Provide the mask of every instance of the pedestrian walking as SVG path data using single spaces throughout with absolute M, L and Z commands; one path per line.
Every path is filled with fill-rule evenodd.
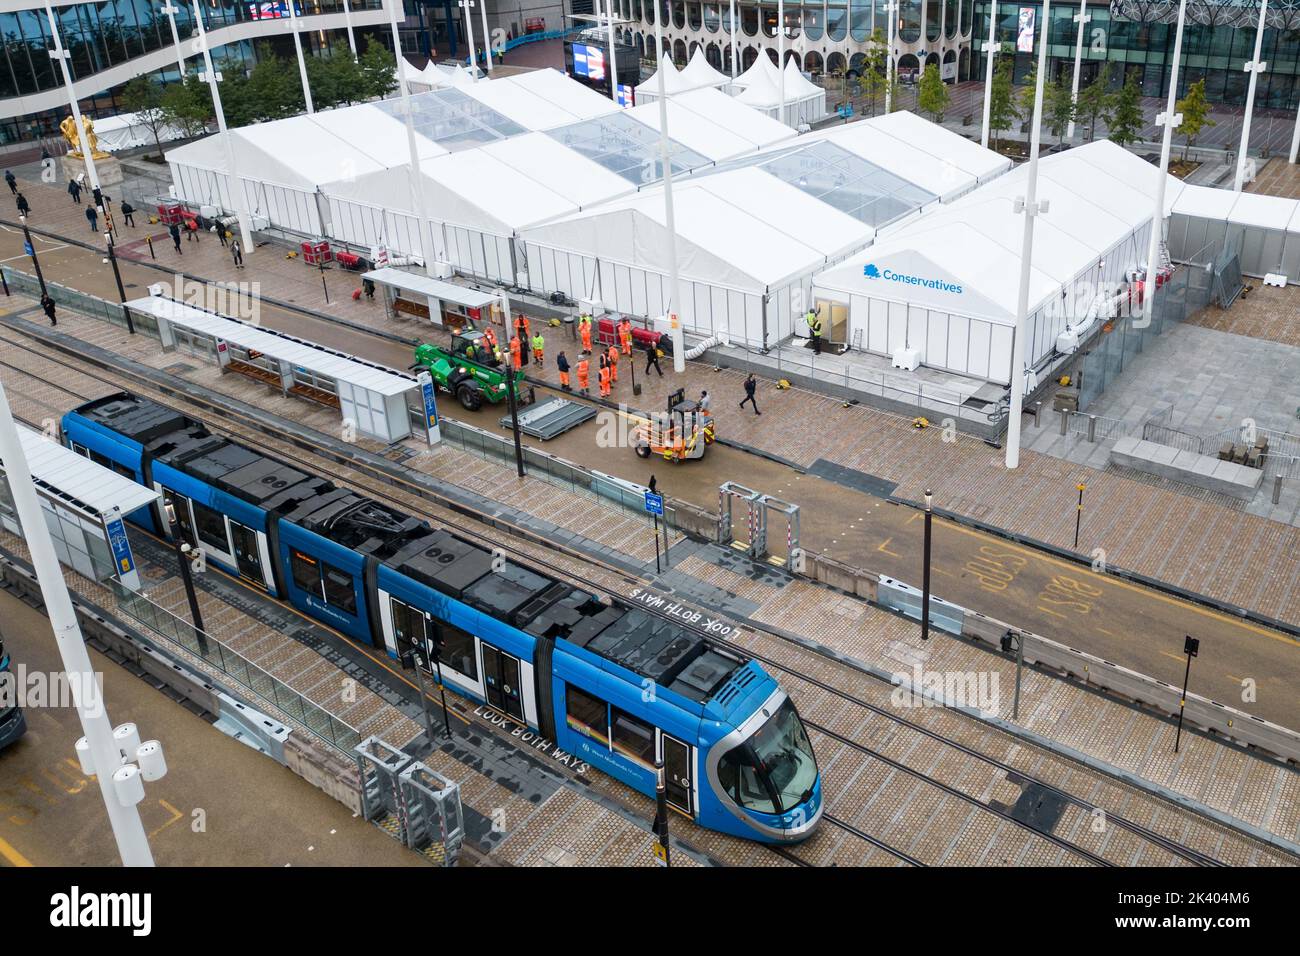
M 120 210 L 124 219 L 124 223 L 132 228 L 136 227 L 133 220 L 134 207 L 129 202 L 124 200 L 120 206 Z
M 67 190 L 74 203 L 80 205 L 81 185 L 74 179 L 70 178 Z
M 219 224 L 215 224 L 211 229 L 218 234 L 219 241 L 223 247 L 228 247 L 228 235 L 224 227 Z
M 41 295 L 40 303 L 45 313 L 49 319 L 52 327 L 57 326 L 56 309 L 54 300 L 46 293 Z
M 645 374 L 647 375 L 652 367 L 657 371 L 660 377 L 664 376 L 659 364 L 660 351 L 655 343 L 647 341 L 645 348 L 647 359 L 646 363 Z
M 87 205 L 85 212 L 86 219 L 89 223 L 92 232 L 98 232 L 98 213 L 93 205 Z
M 531 342 L 532 353 L 539 370 L 544 366 L 544 338 L 540 330 L 532 337 Z
M 559 373 L 559 379 L 562 390 L 570 391 L 570 365 L 565 352 L 561 351 L 557 356 L 556 362 Z
M 708 390 L 702 390 L 698 404 L 699 410 L 706 415 L 711 415 L 711 400 L 707 391 Z
M 589 396 L 589 375 L 590 369 L 588 360 L 584 355 L 576 367 L 577 378 L 580 391 L 585 396 Z
M 362 284 L 363 293 L 368 300 L 373 300 L 375 292 L 375 283 L 371 280 L 363 277 Z M 494 350 L 496 346 L 495 335 L 490 338 L 490 345 Z
M 20 216 L 25 217 L 30 214 L 30 206 L 25 196 L 19 191 L 16 195 L 16 203 L 17 211 Z
M 11 170 L 7 170 L 4 177 L 6 182 L 11 190 L 11 193 L 16 195 L 18 192 L 15 178 Z
M 236 269 L 241 270 L 244 268 L 242 246 L 238 239 L 232 238 L 229 246 L 233 262 Z M 176 241 L 177 250 L 179 253 L 179 242 Z
M 186 241 L 197 241 L 198 225 L 196 219 L 188 217 L 185 221 Z
M 175 250 L 178 255 L 182 254 L 180 239 L 180 229 L 178 223 L 173 223 L 169 225 L 169 233 L 173 242 Z
M 619 352 L 617 345 L 611 344 L 606 353 L 610 371 L 611 385 L 617 385 Z
M 756 389 L 756 381 L 754 373 L 750 373 L 747 377 L 744 383 L 744 389 L 747 397 L 738 404 L 742 409 L 747 402 L 751 404 L 756 415 L 760 415 L 761 411 L 758 410 L 755 397 Z

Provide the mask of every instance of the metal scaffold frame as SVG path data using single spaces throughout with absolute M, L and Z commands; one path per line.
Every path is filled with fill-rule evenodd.
M 745 501 L 747 508 L 748 543 L 744 550 L 751 558 L 760 559 L 766 549 L 765 511 L 761 506 L 761 494 L 736 482 L 728 481 L 719 486 L 719 508 L 718 543 L 725 546 L 734 544 L 733 504 L 735 500 Z
M 771 520 L 770 511 L 784 516 L 786 524 L 786 555 L 781 564 L 789 572 L 797 571 L 800 536 L 799 505 L 766 494 L 761 496 L 760 503 L 763 507 L 764 543 L 766 552 L 767 530 Z M 773 564 L 777 561 L 769 559 Z
M 414 851 L 443 866 L 454 866 L 464 842 L 465 828 L 459 785 L 376 736 L 370 736 L 355 747 L 354 755 L 358 768 L 362 815 Z

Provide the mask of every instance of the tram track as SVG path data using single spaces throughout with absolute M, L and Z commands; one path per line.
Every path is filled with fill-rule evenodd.
M 1086 813 L 1104 812 L 1109 823 L 1185 862 L 1204 866 L 1223 865 L 1217 858 L 1110 811 L 1051 782 L 1033 777 L 1024 770 L 984 753 L 921 724 L 884 709 L 843 689 L 755 649 L 694 628 L 710 640 L 753 659 L 802 683 L 851 704 L 1005 774 L 1034 785 Z M 438 519 L 450 528 L 482 538 L 504 535 L 542 546 L 549 552 L 559 551 L 578 562 L 580 567 L 563 572 L 578 578 L 581 585 L 625 598 L 618 590 L 620 583 L 644 587 L 648 582 L 556 542 L 539 540 L 537 534 L 518 528 L 502 531 L 503 519 L 485 514 L 471 515 L 464 506 L 431 505 L 450 512 L 453 517 Z M 937 781 L 880 750 L 823 725 L 805 720 L 811 730 L 862 756 L 881 762 L 903 774 L 927 782 L 952 798 L 988 811 L 1055 845 L 1058 849 L 1099 865 L 1114 865 L 1098 854 L 1014 818 L 950 783 Z M 288 456 L 281 447 L 271 447 L 258 437 L 265 435 L 265 427 L 254 422 L 243 425 L 255 433 L 251 437 L 230 426 L 235 416 L 230 409 L 180 390 L 179 394 L 163 392 L 158 399 L 173 404 L 192 403 L 208 409 L 191 413 L 206 420 L 215 431 L 229 431 L 235 439 L 260 446 L 268 453 L 281 458 L 293 457 L 313 468 L 319 469 L 323 449 L 310 449 L 311 461 L 296 454 Z M 429 490 L 386 474 L 377 474 L 373 467 L 352 459 L 337 462 L 372 482 L 377 479 L 382 487 L 377 489 L 363 481 L 352 479 L 365 493 L 385 498 L 405 509 L 413 508 L 411 503 L 394 497 L 392 486 L 404 483 L 408 493 L 421 500 L 415 507 L 427 512 L 431 507 Z M 925 865 L 921 860 L 856 827 L 853 823 L 831 813 L 823 819 L 842 833 L 849 833 L 913 865 Z M 47 361 L 86 377 L 90 381 L 118 390 L 122 384 L 74 365 L 69 361 L 8 337 L 9 344 L 30 354 L 35 361 Z M 822 665 L 832 660 L 784 637 L 751 625 L 753 635 L 781 642 L 803 654 L 815 655 Z M 523 561 L 554 573 L 554 561 L 512 545 L 508 548 Z M 51 378 L 35 376 L 30 370 L 3 361 L 2 365 L 49 385 Z M 470 530 L 454 522 L 466 517 L 492 529 L 490 533 L 480 527 Z M 134 387 L 143 393 L 159 390 L 142 375 Z M 607 583 L 595 584 L 589 576 L 593 565 L 599 568 Z M 65 392 L 79 401 L 87 397 L 64 387 Z M 78 356 L 80 362 L 94 366 L 100 363 Z M 861 680 L 862 672 L 853 671 L 848 676 Z M 132 376 L 114 367 L 113 374 Z M 835 661 L 836 666 L 849 671 L 848 665 Z M 6 335 L 26 335 L 11 329 Z M 674 617 L 679 625 L 691 626 Z M 643 607 L 652 614 L 655 608 Z

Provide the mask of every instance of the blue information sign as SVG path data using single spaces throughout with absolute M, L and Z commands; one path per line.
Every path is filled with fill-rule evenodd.
M 34 255 L 34 250 L 33 246 L 31 242 L 24 241 L 24 252 L 29 256 Z
M 435 389 L 431 380 L 422 380 L 421 386 L 426 423 L 426 427 L 431 429 L 437 427 L 439 423 L 435 395 Z
M 108 522 L 105 527 L 109 545 L 114 558 L 116 569 L 119 575 L 127 574 L 133 570 L 134 566 L 126 531 L 123 520 L 119 517 Z
M 663 516 L 664 512 L 663 497 L 664 496 L 647 491 L 645 494 L 645 502 L 644 507 L 646 512 L 658 516 Z

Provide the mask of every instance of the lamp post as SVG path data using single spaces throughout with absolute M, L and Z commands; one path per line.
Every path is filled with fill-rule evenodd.
M 1186 662 L 1184 683 L 1180 700 L 1180 709 L 1175 744 L 1175 753 L 1179 753 L 1187 690 L 1189 682 L 1191 660 L 1199 654 L 1199 639 L 1187 635 L 1185 639 L 1184 653 L 1187 658 Z
M 26 216 L 20 215 L 19 219 L 24 235 L 24 247 L 31 259 L 35 270 L 42 296 L 47 295 L 47 289 L 35 248 L 34 242 L 27 225 Z
M 350 51 L 355 62 L 358 57 L 350 9 L 350 0 L 343 0 L 343 7 L 345 20 L 345 24 Z
M 64 49 L 57 23 L 51 4 L 47 1 L 45 6 L 55 49 L 49 52 L 50 58 L 58 61 L 70 107 L 77 131 L 79 146 L 93 190 L 99 190 L 100 185 L 92 151 L 90 148 L 68 64 L 70 54 Z
M 183 54 L 177 29 L 175 17 L 181 10 L 169 1 L 160 10 L 167 15 L 176 55 L 178 70 L 180 79 L 183 83 L 186 75 L 185 59 Z
M 507 359 L 506 366 L 507 398 L 509 411 L 511 418 L 518 478 L 525 478 L 525 470 L 518 414 L 517 379 L 522 377 L 522 371 L 516 373 L 511 364 Z M 508 294 L 502 289 L 499 294 L 504 320 L 504 329 L 508 333 L 512 326 L 512 318 Z M 521 350 L 527 348 L 527 343 L 521 342 Z
M 893 77 L 895 72 L 894 51 L 895 35 L 899 5 L 897 0 L 892 0 L 884 6 L 889 15 L 887 39 L 888 45 L 886 64 L 885 113 L 887 116 L 892 110 Z
M 462 19 L 465 25 L 468 45 L 471 77 L 472 81 L 477 81 L 477 55 L 474 38 L 472 16 L 472 9 L 475 5 L 474 0 L 458 0 L 458 5 L 463 11 Z
M 928 640 L 929 633 L 932 541 L 932 491 L 927 489 L 924 496 L 925 504 L 924 512 L 923 587 L 921 614 L 921 636 L 922 642 Z
M 124 316 L 129 334 L 135 335 L 135 329 L 130 309 L 126 304 L 126 296 L 115 251 L 112 233 L 106 231 L 104 235 L 108 252 L 107 261 L 111 264 Z
M 989 129 L 991 104 L 991 91 L 994 73 L 995 56 L 999 46 L 996 41 L 997 18 L 997 0 L 990 0 L 989 30 L 988 38 L 982 46 L 986 56 L 986 75 L 982 122 L 981 145 L 987 149 L 989 142 Z
M 1250 76 L 1248 86 L 1246 104 L 1234 183 L 1234 191 L 1241 192 L 1244 182 L 1254 100 L 1259 74 L 1265 71 L 1267 64 L 1260 60 L 1263 36 L 1268 7 L 1268 0 L 1260 0 L 1260 10 L 1256 30 L 1252 60 L 1246 63 L 1243 68 Z
M 784 0 L 778 0 L 777 30 L 778 48 L 778 72 L 779 108 L 778 117 L 782 123 L 786 123 L 785 108 L 784 58 L 785 44 L 785 23 Z
M 483 47 L 485 55 L 486 67 L 489 78 L 493 70 L 492 59 L 493 53 L 491 39 L 491 34 L 489 30 L 486 10 L 487 0 L 482 0 L 480 7 L 481 21 L 483 33 Z
M 433 248 L 433 230 L 427 215 L 424 199 L 422 174 L 413 121 L 413 110 L 405 59 L 402 52 L 397 17 L 397 7 L 403 0 L 388 0 L 389 17 L 408 148 L 408 167 L 413 206 L 421 234 L 422 255 L 427 268 Z
M 1037 201 L 1039 153 L 1050 14 L 1050 0 L 1044 0 L 1036 74 L 1036 92 L 1031 129 L 1030 154 L 1026 196 L 1016 198 L 1013 209 L 1025 215 L 1022 243 L 1020 276 L 1012 359 L 1010 403 L 1005 464 L 1008 469 L 1018 468 L 1021 425 L 1025 385 L 1024 346 L 1028 321 L 1028 303 L 1034 224 L 1036 216 L 1047 211 L 1047 203 Z
M 0 459 L 4 462 L 8 483 L 38 581 L 60 657 L 72 687 L 74 704 L 85 736 L 78 742 L 77 751 L 84 772 L 94 772 L 122 862 L 126 866 L 153 866 L 153 860 L 147 837 L 134 800 L 118 784 L 119 775 L 132 776 L 124 767 L 122 753 L 115 735 L 40 504 L 5 390 L 0 383 Z
M 609 51 L 609 62 L 608 67 L 610 79 L 610 87 L 611 99 L 616 106 L 620 105 L 618 91 L 618 77 L 616 65 L 615 45 L 616 43 L 614 27 L 614 0 L 607 0 L 607 9 L 608 13 L 607 24 Z
M 1072 85 L 1071 102 L 1077 105 L 1079 92 L 1083 39 L 1085 26 L 1092 18 L 1086 12 L 1087 0 L 1080 0 L 1079 13 L 1074 16 L 1074 22 L 1078 23 L 1076 38 L 1076 45 Z M 1072 112 L 1067 128 L 1067 139 L 1073 142 L 1075 127 L 1074 113 Z
M 1083 510 L 1083 496 L 1087 486 L 1082 482 L 1077 485 L 1078 497 L 1076 508 L 1076 525 L 1074 539 L 1074 550 L 1078 549 L 1081 527 L 1081 518 Z
M 669 827 L 666 797 L 665 767 L 662 759 L 656 761 L 655 767 L 656 779 L 656 812 L 653 828 L 653 832 L 658 840 L 655 852 L 656 860 L 661 867 L 671 867 L 670 856 Z
M 663 66 L 662 62 L 663 40 L 662 34 L 663 4 L 655 0 L 655 28 L 657 91 L 660 124 L 660 149 L 663 172 L 663 182 L 670 277 L 671 309 L 679 309 L 681 301 L 677 257 L 672 185 L 672 176 L 668 129 L 667 100 Z M 670 337 L 673 347 L 673 363 L 675 373 L 685 372 L 684 337 L 676 311 L 665 309 L 670 326 Z
M 738 74 L 739 67 L 738 60 L 738 43 L 736 9 L 736 0 L 730 0 L 730 21 L 731 43 L 731 75 L 734 82 Z M 1300 120 L 1298 120 L 1298 128 L 1300 128 Z M 661 2 L 661 0 L 656 0 L 656 2 Z
M 289 28 L 292 34 L 304 97 L 307 115 L 315 113 L 311 93 L 298 26 L 296 6 L 298 0 L 286 0 L 289 11 Z
M 236 211 L 240 232 L 241 246 L 246 257 L 254 253 L 248 213 L 248 205 L 243 182 L 239 175 L 233 142 L 226 123 L 218 86 L 222 78 L 214 68 L 204 26 L 199 0 L 192 0 L 197 35 L 192 42 L 203 56 L 204 71 L 200 78 L 209 85 L 220 134 L 226 149 L 230 193 L 236 205 Z

